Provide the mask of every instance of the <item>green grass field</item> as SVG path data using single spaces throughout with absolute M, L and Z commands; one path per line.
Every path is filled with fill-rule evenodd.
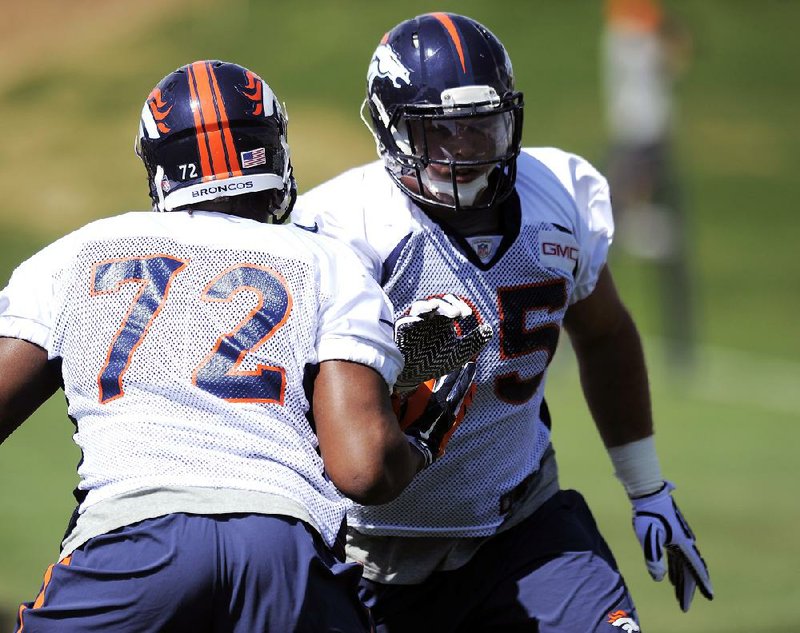
M 650 581 L 630 525 L 629 508 L 586 412 L 569 347 L 560 350 L 550 374 L 549 393 L 563 484 L 584 491 L 627 577 L 648 633 L 790 633 L 800 628 L 798 467 L 795 452 L 800 443 L 800 341 L 797 331 L 800 295 L 796 255 L 800 226 L 793 198 L 800 161 L 800 128 L 797 124 L 800 66 L 794 33 L 800 20 L 800 3 L 783 0 L 674 0 L 668 3 L 694 31 L 697 47 L 692 66 L 679 86 L 681 124 L 677 145 L 691 231 L 691 267 L 698 332 L 697 362 L 693 370 L 678 370 L 666 361 L 656 273 L 642 262 L 615 253 L 616 279 L 644 334 L 651 370 L 658 443 L 665 473 L 678 484 L 676 496 L 696 532 L 718 596 L 711 604 L 698 597 L 689 614 L 680 613 L 668 585 Z M 91 219 L 148 206 L 144 173 L 131 149 L 142 102 L 156 81 L 175 67 L 202 57 L 240 62 L 261 74 L 288 105 L 292 149 L 301 191 L 351 165 L 374 158 L 374 145 L 358 119 L 367 62 L 382 33 L 397 21 L 428 10 L 456 10 L 483 21 L 504 41 L 513 59 L 518 85 L 526 94 L 525 144 L 561 146 L 601 164 L 605 139 L 599 78 L 600 3 L 593 0 L 414 1 L 393 5 L 363 1 L 274 3 L 251 1 L 178 0 L 164 5 L 147 0 L 131 5 L 122 1 L 59 3 L 54 0 L 36 0 L 50 18 L 33 20 L 21 3 L 0 36 L 0 117 L 6 124 L 0 149 L 0 284 L 4 284 L 14 266 L 40 246 Z M 0 448 L 0 608 L 11 613 L 20 601 L 35 596 L 45 567 L 57 557 L 59 541 L 71 512 L 78 453 L 69 438 L 73 427 L 65 415 L 63 396 L 57 395 Z

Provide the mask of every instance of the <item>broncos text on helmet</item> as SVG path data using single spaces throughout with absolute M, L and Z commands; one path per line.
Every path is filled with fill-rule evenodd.
M 501 201 L 513 191 L 516 173 L 516 161 L 521 145 L 523 100 L 521 93 L 515 90 L 512 66 L 504 46 L 486 27 L 467 17 L 449 13 L 429 13 L 401 22 L 384 36 L 372 57 L 367 76 L 367 96 L 364 103 L 369 109 L 373 134 L 389 175 L 404 192 L 418 203 L 444 209 L 487 209 Z
M 287 140 L 287 117 L 270 87 L 255 73 L 239 65 L 215 60 L 201 60 L 181 67 L 164 77 L 152 91 L 143 106 L 135 150 L 145 164 L 154 211 L 169 211 L 205 201 L 263 191 L 270 192 L 265 218 L 274 222 L 285 221 L 297 196 Z

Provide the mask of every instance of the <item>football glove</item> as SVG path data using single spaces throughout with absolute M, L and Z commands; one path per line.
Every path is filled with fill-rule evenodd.
M 685 612 L 689 610 L 696 588 L 709 600 L 713 600 L 713 591 L 707 567 L 695 543 L 695 537 L 672 497 L 671 492 L 675 487 L 673 483 L 666 481 L 659 490 L 651 494 L 631 499 L 633 507 L 633 526 L 637 537 L 643 549 L 646 564 L 651 577 L 657 581 L 661 581 L 665 574 L 664 555 L 666 551 L 668 566 L 668 577 L 675 589 L 675 593 L 681 609 Z
M 462 300 L 451 294 L 439 298 L 416 301 L 411 305 L 408 315 L 398 319 L 395 324 L 395 341 L 404 358 L 405 364 L 395 384 L 395 390 L 401 393 L 412 390 L 425 381 L 437 378 L 461 368 L 466 362 L 475 358 L 493 336 L 492 325 L 482 324 L 460 337 L 457 332 L 456 322 L 472 314 L 471 308 Z
M 392 398 L 392 404 L 401 427 L 413 445 L 424 455 L 426 467 L 443 455 L 448 441 L 465 416 L 467 407 L 471 404 L 475 390 L 476 363 L 471 361 L 464 364 L 462 368 L 437 379 L 428 381 L 418 386 L 416 390 L 406 395 L 395 394 Z

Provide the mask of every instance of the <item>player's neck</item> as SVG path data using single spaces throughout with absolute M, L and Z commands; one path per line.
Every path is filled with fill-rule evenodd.
M 448 209 L 423 208 L 426 214 L 438 223 L 446 225 L 450 230 L 463 237 L 468 237 L 478 235 L 501 235 L 503 226 L 502 214 L 498 205 L 489 209 L 456 211 Z

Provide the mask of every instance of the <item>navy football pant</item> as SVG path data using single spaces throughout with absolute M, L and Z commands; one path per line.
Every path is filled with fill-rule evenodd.
M 370 630 L 369 615 L 358 599 L 357 587 L 361 572 L 360 566 L 339 562 L 315 531 L 301 521 L 287 517 L 246 514 L 207 516 L 172 514 L 131 525 L 90 540 L 71 555 L 48 570 L 39 598 L 20 607 L 17 625 L 21 633 L 52 632 L 80 632 L 151 633 L 161 631 L 203 633 L 317 632 L 322 631 L 363 632 Z
M 613 557 L 581 495 L 572 489 L 556 494 L 523 523 L 488 540 L 465 566 L 453 571 L 439 572 L 418 585 L 386 585 L 362 579 L 362 598 L 371 609 L 379 633 L 514 632 L 565 633 L 610 633 L 622 630 L 638 631 L 635 608 Z

